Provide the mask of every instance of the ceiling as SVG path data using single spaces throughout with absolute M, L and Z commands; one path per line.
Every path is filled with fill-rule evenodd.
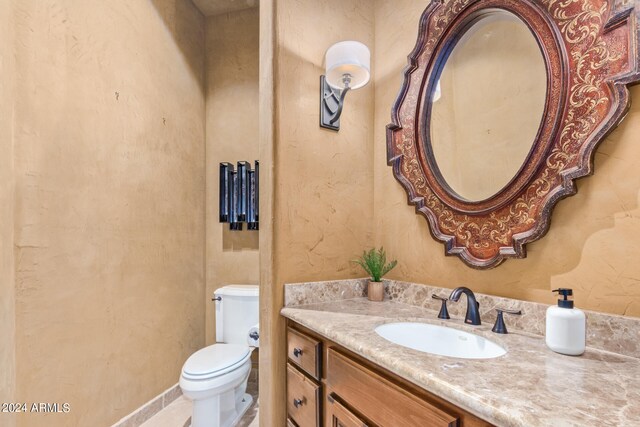
M 195 4 L 205 16 L 210 16 L 235 11 L 252 8 L 258 6 L 259 0 L 193 0 Z

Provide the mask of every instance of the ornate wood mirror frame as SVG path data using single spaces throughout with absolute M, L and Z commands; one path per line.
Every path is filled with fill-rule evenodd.
M 593 173 L 593 153 L 599 142 L 622 120 L 630 105 L 628 86 L 640 80 L 638 45 L 639 0 L 433 0 L 421 16 L 417 44 L 409 56 L 402 87 L 392 110 L 392 123 L 387 126 L 387 158 L 396 178 L 406 190 L 409 204 L 427 218 L 433 238 L 444 243 L 446 255 L 456 255 L 473 268 L 494 268 L 507 258 L 525 258 L 525 244 L 541 238 L 548 230 L 552 209 L 559 200 L 576 193 L 575 180 Z M 427 144 L 431 94 L 446 56 L 462 33 L 483 15 L 495 9 L 502 9 L 519 17 L 529 28 L 540 46 L 547 71 L 547 88 L 545 110 L 539 132 L 523 165 L 507 186 L 488 199 L 474 202 L 463 199 L 451 191 L 434 165 L 435 160 Z

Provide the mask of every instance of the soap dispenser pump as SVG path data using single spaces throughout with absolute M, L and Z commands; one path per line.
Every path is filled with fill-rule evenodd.
M 546 316 L 546 345 L 552 350 L 558 353 L 576 356 L 584 353 L 586 344 L 586 319 L 584 311 L 574 308 L 574 301 L 568 299 L 568 297 L 574 295 L 572 289 L 562 288 L 552 290 L 557 293 L 563 298 L 558 300 L 557 306 L 551 306 L 547 309 Z

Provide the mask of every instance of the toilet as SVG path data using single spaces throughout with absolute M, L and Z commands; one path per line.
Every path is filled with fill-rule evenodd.
M 215 291 L 216 339 L 217 343 L 199 350 L 189 357 L 182 368 L 179 384 L 185 397 L 193 401 L 193 411 L 191 421 L 191 427 L 231 427 L 237 424 L 252 402 L 252 397 L 246 393 L 247 382 L 251 368 L 251 354 L 254 348 L 249 346 L 249 331 L 258 326 L 259 312 L 258 299 L 259 293 L 257 285 L 227 285 Z

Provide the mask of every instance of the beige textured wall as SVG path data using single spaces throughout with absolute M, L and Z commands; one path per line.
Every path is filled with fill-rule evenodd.
M 210 16 L 247 9 L 259 6 L 258 5 L 258 0 L 193 0 L 194 3 L 205 16 Z
M 372 227 L 373 171 L 371 162 L 372 154 L 374 84 L 348 94 L 339 132 L 319 128 L 319 76 L 324 73 L 324 55 L 327 48 L 338 41 L 353 39 L 365 43 L 373 53 L 373 13 L 370 2 L 365 0 L 332 0 L 320 2 L 308 0 L 283 0 L 278 2 L 277 22 L 278 40 L 276 88 L 277 120 L 276 162 L 275 251 L 280 258 L 276 262 L 280 282 L 290 282 L 351 277 L 363 274 L 348 261 L 361 253 L 362 249 L 372 243 L 373 233 Z
M 453 288 L 463 283 L 480 292 L 552 304 L 554 298 L 549 290 L 559 287 L 574 287 L 577 307 L 640 317 L 640 264 L 636 261 L 640 253 L 640 208 L 637 203 L 640 192 L 640 147 L 637 143 L 640 133 L 640 86 L 632 89 L 633 106 L 622 125 L 598 148 L 595 158 L 595 175 L 578 182 L 579 194 L 560 202 L 554 211 L 549 233 L 539 241 L 528 245 L 528 257 L 523 260 L 509 260 L 494 270 L 477 271 L 467 267 L 456 258 L 443 256 L 443 245 L 431 238 L 426 220 L 407 205 L 405 192 L 393 177 L 391 169 L 386 165 L 385 126 L 390 120 L 390 110 L 401 84 L 402 70 L 406 63 L 406 56 L 415 45 L 419 18 L 426 4 L 418 0 L 379 1 L 375 2 L 376 48 L 375 53 L 376 73 L 374 159 L 376 197 L 374 205 L 377 243 L 384 246 L 392 256 L 399 260 L 399 266 L 388 277 Z
M 205 156 L 204 18 L 189 0 L 128 1 L 19 0 L 13 17 L 17 30 L 17 67 L 20 78 L 17 87 L 15 146 L 16 205 L 15 242 L 16 259 L 17 401 L 71 403 L 70 414 L 34 414 L 19 416 L 18 426 L 108 426 L 178 381 L 181 365 L 192 352 L 204 345 L 204 221 Z
M 13 211 L 14 207 L 13 198 L 14 189 L 13 172 L 13 108 L 15 99 L 14 94 L 14 48 L 13 37 L 12 4 L 4 0 L 0 4 L 0 402 L 15 402 L 15 291 L 13 245 Z M 15 419 L 10 414 L 0 413 L 0 425 L 12 427 Z
M 219 162 L 227 162 L 248 161 L 252 164 L 259 159 L 258 107 L 259 93 L 258 86 L 259 60 L 259 10 L 255 8 L 209 17 L 206 22 L 206 51 L 207 93 L 206 97 L 207 179 L 206 201 L 207 205 L 207 247 L 206 258 L 207 270 L 206 335 L 208 345 L 215 341 L 215 306 L 210 297 L 216 289 L 226 284 L 258 284 L 259 278 L 258 231 L 247 231 L 245 223 L 242 231 L 230 231 L 228 224 L 221 224 L 218 217 L 219 173 Z
M 277 0 L 275 15 L 275 120 L 273 204 L 273 272 L 266 280 L 271 280 L 268 298 L 269 305 L 262 318 L 269 316 L 273 323 L 261 335 L 260 405 L 273 410 L 261 412 L 261 424 L 269 426 L 284 425 L 284 369 L 286 358 L 284 352 L 284 320 L 278 315 L 282 304 L 283 284 L 289 282 L 362 276 L 362 272 L 350 265 L 349 261 L 373 242 L 373 202 L 372 148 L 373 127 L 373 84 L 347 95 L 345 111 L 341 118 L 341 129 L 338 133 L 319 128 L 319 77 L 323 72 L 325 50 L 335 42 L 350 39 L 362 41 L 373 51 L 373 10 L 369 0 Z M 267 120 L 269 106 L 264 104 L 260 120 Z M 262 76 L 264 87 L 269 87 L 268 69 Z M 270 220 L 263 211 L 261 222 Z M 266 10 L 262 22 L 269 23 Z M 262 147 L 262 152 L 268 152 L 270 147 Z

